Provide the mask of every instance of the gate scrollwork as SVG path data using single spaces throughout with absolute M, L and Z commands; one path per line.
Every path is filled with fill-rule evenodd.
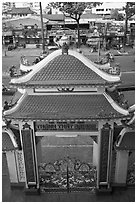
M 90 187 L 92 188 L 96 186 L 96 167 L 91 164 L 83 162 L 80 161 L 80 160 L 73 158 L 73 159 L 68 157 L 63 159 L 55 161 L 54 163 L 40 163 L 39 166 L 40 184 L 42 188 L 42 189 L 55 188 L 67 188 L 65 189 L 72 188 L 83 188 Z

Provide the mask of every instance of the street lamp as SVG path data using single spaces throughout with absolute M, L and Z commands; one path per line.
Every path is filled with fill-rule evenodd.
M 41 2 L 39 2 L 40 8 L 40 13 L 41 21 L 41 25 L 42 39 L 42 51 L 44 55 L 45 52 L 45 45 L 44 34 L 43 21 L 42 8 Z

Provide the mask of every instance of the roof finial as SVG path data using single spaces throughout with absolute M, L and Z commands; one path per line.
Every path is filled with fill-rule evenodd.
M 69 47 L 67 43 L 65 41 L 62 46 L 62 54 L 67 54 L 68 56 L 68 51 Z

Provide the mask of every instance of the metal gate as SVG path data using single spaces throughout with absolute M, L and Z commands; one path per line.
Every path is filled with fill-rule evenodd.
M 129 154 L 128 162 L 127 177 L 127 185 L 135 185 L 135 151 L 131 152 Z
M 88 163 L 82 162 L 81 161 L 74 158 L 70 158 L 68 157 L 63 159 L 55 161 L 54 163 L 40 163 L 39 166 L 39 171 L 40 187 L 42 192 L 49 191 L 66 191 L 68 192 L 78 190 L 76 191 L 85 190 L 92 190 L 94 191 L 96 187 L 96 167 Z

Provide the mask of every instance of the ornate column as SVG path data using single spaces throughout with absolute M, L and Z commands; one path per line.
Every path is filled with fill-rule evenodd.
M 116 150 L 117 152 L 116 157 L 116 161 L 115 176 L 115 184 L 117 184 L 119 186 L 124 186 L 126 185 L 127 175 L 128 164 L 129 152 L 125 150 L 121 151 L 123 150 Z
M 19 183 L 17 169 L 15 157 L 15 150 L 11 150 L 13 151 L 7 151 L 6 154 L 8 168 L 10 180 L 10 183 L 12 186 L 18 184 Z
M 3 147 L 2 149 L 4 153 L 5 151 L 7 163 L 9 175 L 11 187 L 19 186 L 19 179 L 17 163 L 16 157 L 16 153 L 18 150 L 18 145 L 15 139 L 15 135 L 14 134 L 9 128 L 5 127 L 3 127 L 2 130 L 2 135 Z
M 99 139 L 98 144 L 99 142 L 99 161 L 97 178 L 98 180 L 98 185 L 97 187 L 99 192 L 103 191 L 107 192 L 111 190 L 110 186 L 111 168 L 112 151 L 113 135 L 113 125 L 111 128 L 112 123 L 106 123 L 104 124 L 100 122 Z
M 99 153 L 98 148 L 98 136 L 94 137 L 95 138 L 91 137 L 93 140 L 93 165 L 97 167 L 98 165 L 98 151 Z
M 21 138 L 23 150 L 24 160 L 25 167 L 26 181 L 26 189 L 28 189 L 27 193 L 28 191 L 32 192 L 32 191 L 36 192 L 39 188 L 39 183 L 38 172 L 37 163 L 36 148 L 35 137 L 34 126 L 32 121 L 28 121 L 30 122 L 21 122 L 19 123 Z

